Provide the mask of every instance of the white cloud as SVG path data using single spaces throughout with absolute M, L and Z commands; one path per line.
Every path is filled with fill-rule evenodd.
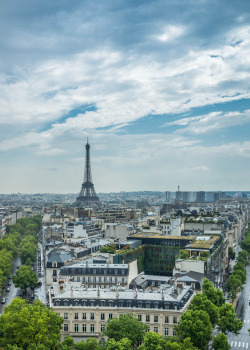
M 180 133 L 189 133 L 196 134 L 200 135 L 200 134 L 219 130 L 234 126 L 241 125 L 246 125 L 250 123 L 250 110 L 247 110 L 243 112 L 234 111 L 232 112 L 213 112 L 206 115 L 195 117 L 190 117 L 181 119 L 168 123 L 164 124 L 164 126 L 176 125 L 179 126 L 184 126 L 186 127 L 175 132 Z
M 174 25 L 170 25 L 166 27 L 160 35 L 156 36 L 156 39 L 162 42 L 169 42 L 174 40 L 184 34 L 187 29 L 183 26 Z

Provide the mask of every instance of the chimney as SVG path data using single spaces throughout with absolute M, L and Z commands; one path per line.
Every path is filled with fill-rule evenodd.
M 137 288 L 135 286 L 134 291 L 134 299 L 137 299 Z

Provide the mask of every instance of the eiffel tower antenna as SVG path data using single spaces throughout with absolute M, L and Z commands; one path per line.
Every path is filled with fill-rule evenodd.
M 91 172 L 90 157 L 90 146 L 88 142 L 88 137 L 87 139 L 87 143 L 85 147 L 86 149 L 85 167 L 84 178 L 79 196 L 77 197 L 75 202 L 75 206 L 80 207 L 86 207 L 94 205 L 92 204 L 99 206 L 100 204 L 99 198 L 96 194 L 92 180 Z

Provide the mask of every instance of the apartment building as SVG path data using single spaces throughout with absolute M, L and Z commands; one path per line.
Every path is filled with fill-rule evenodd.
M 86 286 L 90 288 L 94 288 L 98 287 L 103 288 L 108 288 L 112 286 L 120 285 L 124 287 L 129 287 L 129 283 L 138 275 L 137 262 L 136 260 L 128 264 L 107 264 L 89 263 L 88 261 L 75 264 L 69 266 L 65 266 L 61 267 L 60 274 L 60 279 L 65 279 L 68 277 L 73 282 L 80 282 Z
M 195 294 L 190 286 L 186 286 L 182 283 L 170 284 L 166 284 L 165 287 L 156 291 L 146 290 L 128 290 L 122 287 L 115 287 L 108 289 L 90 289 L 81 287 L 81 283 L 61 284 L 57 282 L 49 292 L 49 303 L 53 310 L 58 313 L 65 319 L 61 333 L 63 339 L 70 335 L 77 341 L 89 338 L 106 339 L 103 335 L 107 320 L 111 319 L 125 313 L 130 313 L 136 316 L 140 320 L 148 325 L 150 331 L 166 336 L 171 336 L 175 335 L 174 326 L 179 320 L 183 312 L 185 312 L 192 299 Z

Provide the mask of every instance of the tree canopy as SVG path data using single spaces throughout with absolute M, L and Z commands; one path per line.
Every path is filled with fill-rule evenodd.
M 235 311 L 231 303 L 226 303 L 220 307 L 219 310 L 219 314 L 218 329 L 223 333 L 231 332 L 237 334 L 238 334 L 243 325 L 240 319 L 236 317 Z
M 26 300 L 19 298 L 15 298 L 10 305 L 6 306 L 4 313 L 0 317 L 0 346 L 5 347 L 10 346 L 16 346 L 26 350 L 39 349 L 55 349 L 60 339 L 60 331 L 63 320 L 57 313 L 48 308 L 41 302 L 37 299 L 33 304 L 29 304 Z
M 190 338 L 190 339 L 194 346 L 195 346 L 202 350 L 205 350 L 209 341 L 212 339 L 212 325 L 210 321 L 209 315 L 205 311 L 199 310 L 188 310 L 182 314 L 181 319 L 175 327 L 176 333 L 178 338 L 182 341 L 186 338 Z
M 212 282 L 205 278 L 202 285 L 202 291 L 205 296 L 215 305 L 219 307 L 223 305 L 225 302 L 225 298 L 223 292 L 219 289 L 215 289 Z
M 37 286 L 38 279 L 36 274 L 33 270 L 31 266 L 23 265 L 21 266 L 20 266 L 16 273 L 16 275 L 13 275 L 13 282 L 15 286 L 15 287 L 19 287 L 24 290 L 25 290 L 28 288 L 35 288 L 36 284 Z
M 219 312 L 218 307 L 211 302 L 204 294 L 197 294 L 193 299 L 190 305 L 189 309 L 194 310 L 202 310 L 208 313 L 208 314 L 210 318 L 210 322 L 211 322 L 213 327 L 217 324 L 219 316 Z
M 131 314 L 120 314 L 119 318 L 115 318 L 108 320 L 106 328 L 104 334 L 110 339 L 114 339 L 115 341 L 119 341 L 123 338 L 128 338 L 131 342 L 131 346 L 135 347 L 140 345 L 147 330 L 148 330 L 148 326 L 140 321 L 135 317 Z
M 231 348 L 230 344 L 228 342 L 227 336 L 223 333 L 219 333 L 214 339 L 212 345 L 212 349 L 217 350 L 230 350 Z

